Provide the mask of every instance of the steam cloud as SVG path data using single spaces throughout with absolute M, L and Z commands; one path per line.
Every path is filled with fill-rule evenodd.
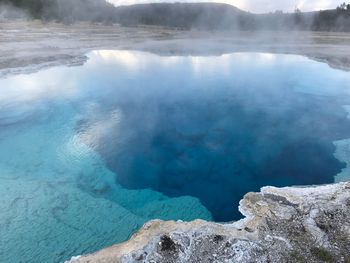
M 237 7 L 241 9 L 253 12 L 262 13 L 278 10 L 289 11 L 294 11 L 295 8 L 298 8 L 304 11 L 316 11 L 334 8 L 344 2 L 344 0 L 294 0 L 281 0 L 277 1 L 265 0 L 206 0 L 205 2 L 212 2 L 223 3 L 232 5 Z M 117 6 L 123 5 L 142 4 L 146 3 L 163 2 L 171 3 L 176 2 L 186 2 L 190 3 L 195 2 L 203 2 L 205 1 L 199 0 L 183 0 L 179 1 L 169 0 L 107 0 Z
M 34 18 L 45 20 L 53 20 L 66 23 L 72 23 L 76 21 L 105 22 L 109 24 L 118 23 L 124 26 L 151 25 L 174 27 L 181 29 L 224 30 L 247 30 L 251 31 L 264 30 L 301 30 L 324 31 L 350 31 L 350 5 L 344 5 L 336 9 L 317 12 L 302 13 L 298 10 L 294 13 L 288 13 L 278 12 L 262 14 L 250 13 L 237 8 L 231 5 L 225 4 L 205 2 L 206 3 L 173 3 L 141 4 L 129 6 L 122 6 L 116 7 L 105 0 L 26 0 L 3 0 L 9 8 L 2 8 L 2 17 L 6 16 L 15 17 L 22 16 L 15 12 L 20 9 L 29 14 Z M 327 6 L 335 3 L 340 0 L 324 0 L 319 2 L 314 6 Z M 232 3 L 238 1 L 242 4 L 249 4 L 251 0 L 247 1 L 237 0 L 223 0 Z M 306 5 L 306 1 L 298 0 L 295 4 L 301 7 Z M 277 7 L 271 0 L 262 0 L 271 3 L 266 8 L 272 9 L 272 6 Z M 115 0 L 107 0 L 116 3 L 128 3 L 123 0 L 119 1 Z M 282 3 L 286 4 L 288 0 L 283 0 Z M 259 8 L 258 4 L 255 8 Z

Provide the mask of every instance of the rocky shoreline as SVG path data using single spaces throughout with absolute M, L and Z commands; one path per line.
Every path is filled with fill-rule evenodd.
M 317 262 L 350 262 L 350 182 L 337 184 L 311 187 L 289 187 L 283 188 L 265 187 L 258 193 L 249 193 L 241 200 L 239 210 L 246 217 L 238 222 L 223 224 L 208 222 L 199 220 L 192 222 L 177 222 L 171 221 L 165 222 L 157 220 L 148 223 L 127 242 L 110 247 L 90 255 L 80 256 L 71 259 L 70 263 L 79 263 L 96 262 L 100 263 L 125 262 L 155 262 L 159 263 L 188 262 L 304 262 L 312 263 Z
M 161 55 L 219 55 L 237 52 L 262 52 L 288 54 L 302 55 L 318 61 L 324 62 L 337 69 L 350 70 L 350 34 L 335 32 L 248 32 L 234 32 L 224 31 L 216 32 L 175 30 L 167 28 L 146 26 L 142 27 L 121 27 L 117 25 L 108 26 L 97 24 L 79 23 L 68 26 L 56 23 L 43 23 L 39 21 L 0 21 L 0 77 L 14 74 L 34 72 L 44 68 L 62 65 L 80 65 L 86 61 L 86 53 L 93 50 L 114 49 L 147 51 Z

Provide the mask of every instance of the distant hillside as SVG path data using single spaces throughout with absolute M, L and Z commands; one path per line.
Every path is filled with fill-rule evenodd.
M 47 20 L 54 20 L 69 23 L 77 21 L 86 21 L 114 23 L 119 23 L 124 26 L 151 25 L 174 27 L 183 29 L 222 30 L 303 30 L 328 31 L 335 31 L 350 32 L 350 4 L 343 4 L 336 9 L 316 12 L 301 13 L 298 9 L 293 13 L 282 13 L 281 11 L 267 14 L 254 14 L 246 12 L 227 4 L 211 3 L 170 3 L 142 4 L 116 7 L 104 0 L 0 0 L 0 3 L 26 11 L 32 17 Z
M 159 25 L 171 27 L 185 28 L 216 29 L 224 28 L 229 29 L 243 29 L 251 27 L 250 22 L 252 21 L 253 15 L 250 14 L 230 5 L 214 3 L 156 3 L 154 4 L 143 4 L 119 7 L 116 9 L 117 21 L 123 25 L 136 25 L 140 24 L 155 25 Z
M 328 31 L 350 31 L 350 5 L 343 4 L 336 9 L 316 12 L 311 12 L 303 13 L 297 10 L 293 13 L 284 13 L 280 11 L 266 14 L 254 14 L 246 12 L 227 4 L 209 3 L 159 3 L 155 4 L 145 4 L 117 7 L 116 10 L 117 21 L 121 24 L 127 26 L 132 26 L 142 24 L 175 27 L 187 29 L 191 28 L 204 29 L 243 30 L 305 30 Z
M 112 20 L 115 16 L 114 12 L 115 8 L 112 4 L 109 3 L 104 0 L 0 0 L 1 4 L 14 7 L 19 8 L 23 10 L 28 13 L 31 17 L 46 20 L 54 20 L 66 22 L 70 23 L 76 21 L 93 21 L 100 22 L 108 20 Z
M 311 30 L 320 31 L 331 31 L 350 32 L 350 4 L 346 5 L 343 4 L 335 10 L 328 10 L 317 12 L 314 15 L 312 23 Z

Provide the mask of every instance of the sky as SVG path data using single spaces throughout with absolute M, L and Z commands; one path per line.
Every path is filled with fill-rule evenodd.
M 136 4 L 152 2 L 218 2 L 230 4 L 247 11 L 259 13 L 270 12 L 270 11 L 281 10 L 290 12 L 294 11 L 296 7 L 303 11 L 311 11 L 325 9 L 334 8 L 344 2 L 346 0 L 174 0 L 111 0 L 107 1 L 111 2 L 116 5 L 121 5 Z

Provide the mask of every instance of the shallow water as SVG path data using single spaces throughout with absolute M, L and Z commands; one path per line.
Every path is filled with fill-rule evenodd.
M 300 56 L 251 53 L 243 53 L 211 57 L 163 57 L 141 52 L 117 51 L 96 51 L 89 54 L 88 63 L 78 67 L 59 67 L 32 74 L 15 76 L 0 80 L 0 192 L 3 196 L 0 205 L 0 257 L 7 262 L 60 262 L 74 255 L 90 252 L 126 239 L 145 222 L 154 218 L 190 220 L 197 218 L 219 221 L 239 220 L 238 202 L 246 192 L 257 191 L 264 185 L 284 186 L 331 183 L 340 178 L 346 180 L 350 179 L 346 163 L 350 158 L 350 122 L 348 118 L 350 99 L 350 74 Z

